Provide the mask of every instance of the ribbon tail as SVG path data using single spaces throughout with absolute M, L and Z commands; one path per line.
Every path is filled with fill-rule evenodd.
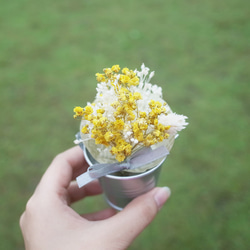
M 79 188 L 80 188 L 92 181 L 96 179 L 97 178 L 92 178 L 89 174 L 89 172 L 86 172 L 82 174 L 76 178 L 76 182 L 77 182 Z
M 125 164 L 120 164 L 113 163 L 115 164 L 97 164 L 89 167 L 87 171 L 76 178 L 77 183 L 79 187 L 80 188 L 92 181 L 99 178 L 109 174 L 117 172 L 127 168 L 129 167 Z

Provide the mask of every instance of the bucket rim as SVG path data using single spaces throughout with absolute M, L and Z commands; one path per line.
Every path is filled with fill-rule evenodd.
M 158 168 L 161 167 L 161 166 L 167 157 L 164 157 L 156 166 L 150 169 L 145 171 L 145 172 L 140 173 L 136 173 L 132 175 L 128 176 L 118 176 L 111 174 L 106 175 L 102 177 L 100 177 L 100 179 L 103 178 L 117 179 L 117 180 L 121 179 L 125 179 L 129 180 L 130 179 L 134 179 L 142 177 L 148 175 L 153 172 Z M 83 150 L 83 151 L 85 159 L 89 165 L 90 166 L 94 165 L 93 164 L 93 161 L 97 162 L 91 155 L 90 153 L 84 145 Z

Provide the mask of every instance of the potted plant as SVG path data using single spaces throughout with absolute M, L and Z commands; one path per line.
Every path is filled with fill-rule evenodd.
M 169 153 L 179 132 L 187 126 L 186 116 L 176 114 L 162 98 L 162 88 L 156 85 L 150 83 L 153 76 L 154 72 L 149 73 L 149 69 L 143 63 L 140 71 L 126 68 L 120 69 L 119 65 L 115 65 L 110 68 L 104 68 L 102 73 L 96 73 L 97 82 L 98 80 L 96 97 L 93 103 L 89 103 L 83 108 L 79 106 L 74 108 L 74 119 L 81 119 L 80 126 L 80 132 L 77 133 L 75 143 L 79 144 L 82 148 L 86 159 L 90 166 L 87 172 L 79 176 L 77 180 L 79 187 L 83 186 L 94 179 L 99 179 L 108 203 L 113 207 L 120 210 L 129 202 L 134 198 L 150 190 L 156 185 L 161 166 Z

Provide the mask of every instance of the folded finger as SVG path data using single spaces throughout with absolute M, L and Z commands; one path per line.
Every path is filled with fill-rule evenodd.
M 97 221 L 106 219 L 111 217 L 116 214 L 116 211 L 115 210 L 111 208 L 107 208 L 107 209 L 93 213 L 86 214 L 82 215 L 82 217 L 90 221 Z
M 88 165 L 84 158 L 83 153 L 80 147 L 76 146 L 56 156 L 43 176 L 39 185 L 43 186 L 42 190 L 43 190 L 47 193 L 53 191 L 53 193 L 58 192 L 62 193 L 62 189 L 67 189 L 71 182 L 75 177 L 81 173 L 86 171 Z
M 68 188 L 68 200 L 70 203 L 70 204 L 80 200 L 84 198 L 85 197 L 90 196 L 97 195 L 102 193 L 102 189 L 98 181 L 96 180 L 91 182 L 85 186 L 81 188 L 80 189 L 75 181 L 71 182 Z

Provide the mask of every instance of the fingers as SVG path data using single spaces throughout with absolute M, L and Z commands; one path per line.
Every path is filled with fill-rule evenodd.
M 169 197 L 170 195 L 170 189 L 166 187 L 162 188 L 155 188 L 149 192 L 135 199 L 129 204 L 119 213 L 108 220 L 112 222 L 109 227 L 111 232 L 117 232 L 113 234 L 124 242 L 124 248 L 128 246 L 146 227 L 154 218 L 160 209 Z M 126 235 L 126 241 L 124 241 L 124 235 Z
M 85 214 L 81 216 L 90 221 L 97 221 L 107 219 L 111 217 L 116 214 L 116 211 L 114 209 L 110 208 L 103 210 L 95 213 Z
M 76 146 L 56 156 L 47 170 L 44 175 L 39 185 L 43 187 L 42 189 L 48 193 L 53 191 L 54 192 L 60 192 L 64 189 L 67 189 L 72 179 L 73 179 L 78 175 L 83 172 L 85 172 L 88 166 L 84 158 L 83 153 L 80 147 Z
M 79 188 L 76 182 L 71 182 L 70 186 L 68 188 L 68 200 L 70 204 L 79 200 L 80 200 L 85 197 L 95 195 L 101 194 L 102 192 L 101 186 L 97 180 L 91 182 L 85 186 L 81 188 Z

